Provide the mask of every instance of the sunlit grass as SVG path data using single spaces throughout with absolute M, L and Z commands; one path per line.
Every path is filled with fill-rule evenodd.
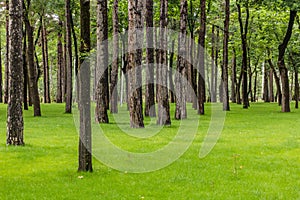
M 231 111 L 227 113 L 225 125 L 221 136 L 217 144 L 210 154 L 202 160 L 198 157 L 200 148 L 210 121 L 210 105 L 205 106 L 207 115 L 200 118 L 198 133 L 193 143 L 184 155 L 168 167 L 154 172 L 142 174 L 133 174 L 117 171 L 105 166 L 94 158 L 93 163 L 94 173 L 77 173 L 78 136 L 73 121 L 73 116 L 69 114 L 64 114 L 64 105 L 55 104 L 49 105 L 42 105 L 43 117 L 39 118 L 32 117 L 32 110 L 24 111 L 25 119 L 25 147 L 9 147 L 5 146 L 6 122 L 6 106 L 0 104 L 0 199 L 300 199 L 300 112 L 294 109 L 289 113 L 281 113 L 279 107 L 275 104 L 269 104 L 257 103 L 252 105 L 250 109 L 244 110 L 238 105 L 231 105 Z M 111 124 L 107 125 L 101 125 L 110 141 L 125 150 L 136 152 L 151 152 L 163 147 L 176 135 L 180 122 L 172 120 L 172 126 L 163 129 L 151 138 L 136 138 L 124 133 L 117 124 L 124 120 L 123 129 L 129 119 L 124 105 L 120 110 L 123 114 L 117 118 L 110 115 Z M 145 118 L 146 125 L 155 127 L 155 122 L 149 118 Z M 193 109 L 189 109 L 190 114 Z

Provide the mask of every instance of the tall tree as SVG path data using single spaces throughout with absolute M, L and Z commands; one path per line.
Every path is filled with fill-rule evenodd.
M 279 52 L 278 61 L 278 66 L 279 68 L 282 85 L 282 112 L 290 112 L 290 98 L 289 83 L 288 70 L 285 64 L 285 53 L 290 39 L 292 35 L 294 22 L 297 15 L 297 11 L 293 10 L 290 10 L 290 14 L 288 27 L 283 41 L 278 47 Z
M 41 27 L 41 34 L 42 52 L 43 66 L 43 70 L 44 94 L 44 103 L 49 103 L 51 102 L 50 97 L 50 85 L 49 78 L 50 80 L 49 71 L 49 64 L 48 53 L 48 49 L 47 32 L 45 22 L 44 11 L 41 12 L 43 12 L 40 17 Z
M 203 115 L 204 115 L 205 111 L 204 111 L 205 93 L 205 46 L 206 26 L 206 0 L 200 0 L 200 8 L 201 12 L 200 21 L 200 26 L 199 37 L 198 44 L 199 42 L 198 51 L 198 60 L 199 58 L 198 64 L 199 66 L 198 71 L 199 69 L 198 78 L 198 114 Z
M 188 10 L 187 12 L 188 7 L 187 0 L 181 0 L 180 5 L 180 33 L 178 37 L 178 52 L 177 67 L 176 82 L 175 80 L 176 86 L 176 104 L 175 119 L 184 119 L 187 117 L 186 108 L 186 92 L 185 94 L 186 87 L 184 86 L 186 70 L 187 63 L 185 59 L 186 48 L 186 44 L 187 22 L 187 18 Z
M 249 0 L 246 0 L 245 5 L 246 11 L 246 15 L 245 24 L 243 24 L 242 14 L 241 5 L 241 0 L 237 0 L 236 4 L 238 12 L 238 19 L 240 27 L 240 32 L 242 43 L 242 89 L 242 94 L 243 108 L 247 109 L 249 107 L 248 90 L 248 77 L 247 79 L 248 73 L 248 59 L 247 42 L 247 38 L 249 22 L 250 13 L 249 10 Z
M 158 117 L 157 124 L 160 125 L 171 125 L 170 112 L 170 107 L 168 98 L 167 77 L 167 32 L 166 27 L 167 29 L 168 9 L 168 0 L 161 0 L 160 3 L 160 31 L 159 46 L 160 50 L 158 51 L 159 53 L 159 61 L 157 73 L 158 79 L 157 86 L 158 113 Z
M 224 31 L 224 35 L 223 54 L 223 96 L 223 110 L 225 111 L 229 111 L 230 109 L 229 102 L 229 98 L 228 73 L 228 50 L 229 36 L 229 32 L 230 14 L 230 0 L 225 0 L 225 12 Z
M 128 96 L 129 102 L 130 122 L 130 126 L 133 128 L 140 128 L 144 127 L 143 116 L 140 103 L 141 103 L 139 89 L 140 85 L 138 85 L 138 79 L 137 74 L 138 76 L 137 70 L 136 68 L 141 66 L 136 66 L 137 62 L 136 61 L 136 55 L 137 57 L 136 50 L 137 35 L 136 32 L 136 14 L 137 8 L 138 6 L 136 1 L 134 0 L 129 0 L 128 3 L 128 58 Z
M 1 29 L 0 32 L 0 103 L 4 102 L 3 101 L 3 90 L 2 92 L 3 86 L 3 82 L 2 67 L 2 44 Z
M 238 102 L 236 100 L 236 88 L 237 82 L 236 84 L 237 80 L 237 73 L 236 68 L 237 70 L 236 57 L 236 51 L 234 47 L 233 49 L 232 62 L 231 79 L 231 101 L 234 103 Z
M 111 105 L 110 109 L 111 113 L 118 113 L 118 95 L 117 84 L 118 78 L 119 58 L 119 29 L 118 10 L 118 0 L 114 0 L 113 5 L 113 11 L 112 15 L 113 19 L 113 56 L 111 76 L 111 85 L 110 89 L 111 95 L 110 93 L 111 101 Z
M 145 103 L 145 116 L 155 117 L 156 116 L 156 112 L 154 108 L 155 104 L 154 83 L 154 47 L 153 22 L 153 0 L 146 0 L 146 34 L 147 50 L 146 48 L 147 55 L 146 76 L 146 82 Z
M 27 0 L 27 5 L 25 10 L 24 19 L 26 28 L 27 36 L 27 44 L 28 42 L 27 49 L 27 58 L 29 74 L 30 95 L 33 103 L 34 109 L 34 116 L 41 116 L 40 100 L 38 90 L 38 83 L 37 85 L 38 75 L 37 70 L 35 66 L 34 59 L 34 45 L 33 32 L 34 28 L 31 25 L 28 16 L 29 18 L 29 9 L 31 5 L 31 0 Z M 24 1 L 23 0 L 23 5 L 25 5 Z
M 91 124 L 90 107 L 91 109 L 90 100 L 90 64 L 88 56 L 90 49 L 90 0 L 80 0 L 80 23 L 81 27 L 80 32 L 81 34 L 80 39 L 81 43 L 80 50 L 80 63 L 81 65 L 78 76 L 79 88 L 79 100 L 80 122 L 80 127 L 79 150 L 79 162 L 78 171 L 86 171 L 93 172 L 92 163 L 92 149 Z
M 108 123 L 109 119 L 107 114 L 108 106 L 106 101 L 108 95 L 107 91 L 108 83 L 108 45 L 107 41 L 108 37 L 108 30 L 107 7 L 107 0 L 98 0 L 97 3 L 97 52 L 96 81 L 96 104 L 95 117 L 97 122 L 102 123 Z
M 71 113 L 72 111 L 72 73 L 73 69 L 72 58 L 72 41 L 71 22 L 71 11 L 70 0 L 66 0 L 65 3 L 65 17 L 66 37 L 66 64 L 65 62 L 66 71 L 65 69 L 66 75 L 66 103 L 65 112 L 67 113 Z
M 27 44 L 26 35 L 26 31 L 27 30 L 23 31 L 23 56 L 22 54 L 23 58 L 23 71 L 24 77 L 23 81 L 24 79 L 23 86 L 24 86 L 23 89 L 23 98 L 24 110 L 28 110 L 28 68 L 26 58 Z
M 7 113 L 7 138 L 6 143 L 9 145 L 24 145 L 23 136 L 24 125 L 23 116 L 22 104 L 23 98 L 23 76 L 22 37 L 22 19 L 23 11 L 22 0 L 11 0 L 9 4 L 9 31 L 10 35 L 9 46 L 9 83 L 8 102 Z
M 63 24 L 61 20 L 59 20 L 59 24 L 58 22 L 59 28 L 57 38 L 57 84 L 56 101 L 58 103 L 62 103 L 62 81 L 63 59 L 63 53 L 62 36 Z

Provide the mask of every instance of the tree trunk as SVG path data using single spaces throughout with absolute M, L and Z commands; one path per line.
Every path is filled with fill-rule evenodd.
M 63 60 L 63 54 L 62 37 L 62 33 L 63 25 L 61 20 L 60 19 L 59 24 L 58 38 L 57 45 L 57 85 L 56 102 L 58 103 L 62 103 L 62 78 Z
M 6 48 L 5 65 L 5 75 L 4 80 L 5 78 L 4 87 L 4 103 L 7 104 L 8 102 L 8 94 L 9 76 L 9 66 L 8 68 L 9 62 L 8 58 L 9 48 L 9 0 L 6 0 L 6 19 L 5 17 L 6 25 Z
M 225 11 L 225 16 L 224 29 L 224 36 L 223 55 L 223 110 L 225 111 L 229 111 L 230 109 L 229 102 L 229 98 L 228 79 L 228 50 L 229 36 L 229 32 L 230 14 L 230 0 L 226 0 Z
M 147 49 L 146 50 L 147 56 L 146 77 L 146 82 L 145 103 L 145 116 L 155 117 L 156 115 L 155 106 L 155 102 L 154 81 L 154 69 L 155 65 L 154 56 L 154 45 L 153 18 L 153 0 L 146 0 L 146 25 L 147 29 L 146 34 Z
M 270 102 L 274 102 L 274 89 L 273 84 L 274 86 L 273 81 L 274 83 L 273 78 L 273 73 L 274 73 L 272 68 L 270 68 L 269 73 L 269 96 Z
M 266 102 L 270 102 L 269 95 L 269 84 L 268 86 L 269 81 L 268 78 L 269 78 L 268 76 L 269 74 L 266 70 L 265 68 L 264 78 L 264 82 L 263 95 L 263 100 Z
M 7 139 L 6 141 L 7 145 L 24 145 L 23 136 L 24 125 L 23 116 L 22 106 L 23 96 L 23 76 L 22 37 L 22 17 L 23 15 L 22 0 L 11 0 L 9 4 L 9 30 L 11 38 L 9 41 L 9 54 L 8 58 L 9 64 L 9 87 L 8 96 L 7 119 Z
M 237 82 L 236 84 L 237 80 L 237 71 L 236 56 L 236 52 L 234 48 L 233 50 L 232 66 L 231 81 L 231 99 L 232 103 L 236 103 L 236 88 Z
M 78 74 L 79 66 L 79 62 L 78 47 L 77 38 L 74 26 L 72 14 L 71 15 L 70 20 L 72 33 L 73 39 L 74 48 L 75 58 L 75 64 L 74 62 L 75 66 L 74 66 L 75 68 L 75 76 L 79 75 Z M 76 85 L 76 89 L 77 93 L 79 91 L 79 87 L 77 83 Z
M 247 73 L 248 63 L 247 42 L 247 38 L 249 19 L 249 13 L 248 0 L 247 0 L 246 7 L 246 15 L 245 28 L 242 21 L 242 16 L 240 2 L 237 2 L 238 14 L 238 18 L 240 26 L 240 31 L 242 43 L 242 81 L 242 92 L 243 108 L 246 109 L 249 107 L 248 90 L 248 82 L 247 78 L 248 74 Z
M 160 46 L 159 55 L 159 62 L 157 72 L 158 80 L 157 84 L 158 88 L 157 89 L 158 111 L 158 117 L 157 124 L 160 125 L 171 125 L 170 112 L 170 108 L 168 98 L 167 77 L 167 32 L 166 27 L 167 29 L 168 9 L 168 0 L 161 0 L 160 3 L 160 33 L 159 42 Z
M 210 88 L 211 92 L 211 102 L 214 103 L 217 101 L 217 95 L 215 89 L 215 75 L 216 71 L 215 64 L 215 49 L 216 45 L 214 44 L 216 44 L 215 35 L 215 25 L 212 25 L 212 39 L 211 37 L 212 42 L 211 47 L 212 45 L 211 54 L 211 84 Z
M 200 22 L 199 41 L 198 40 L 199 45 L 198 53 L 199 63 L 198 61 L 199 65 L 198 71 L 199 69 L 198 76 L 198 114 L 203 115 L 204 115 L 204 111 L 205 93 L 205 45 L 206 25 L 206 0 L 200 0 L 200 7 L 201 13 Z
M 282 95 L 280 83 L 280 79 L 277 74 L 275 68 L 271 59 L 268 59 L 268 61 L 269 65 L 273 72 L 274 77 L 276 85 L 277 91 L 278 104 L 280 107 L 282 100 Z
M 28 79 L 28 70 L 26 58 L 27 45 L 26 34 L 26 29 L 23 33 L 23 64 L 23 73 L 24 77 L 23 86 L 23 98 L 24 110 L 28 110 Z M 1 89 L 3 88 L 1 87 L 0 87 Z
M 257 68 L 258 64 L 258 62 L 255 66 L 255 70 L 254 68 L 255 72 L 254 85 L 254 100 L 257 101 L 257 86 L 258 72 Z M 273 76 L 273 75 L 274 74 L 270 75 Z
M 279 68 L 282 85 L 282 112 L 290 112 L 290 104 L 289 85 L 288 70 L 285 64 L 284 58 L 286 49 L 288 45 L 290 39 L 292 35 L 294 22 L 297 15 L 297 11 L 290 10 L 290 16 L 288 28 L 284 39 L 282 43 L 278 47 L 279 52 L 278 61 L 278 66 Z
M 111 84 L 110 89 L 111 95 L 110 93 L 111 99 L 111 103 L 110 112 L 113 113 L 118 113 L 118 91 L 117 84 L 118 78 L 119 58 L 119 31 L 118 8 L 118 0 L 114 0 L 113 7 L 113 12 L 112 17 L 113 15 L 113 56 L 111 76 Z
M 81 66 L 79 72 L 79 100 L 80 122 L 80 128 L 79 151 L 79 162 L 78 171 L 86 171 L 93 172 L 92 163 L 92 148 L 91 125 L 90 106 L 91 108 L 90 101 L 90 64 L 89 60 L 88 55 L 90 51 L 90 0 L 80 0 L 80 13 L 81 35 L 80 39 L 81 43 L 80 51 L 81 55 L 80 58 L 80 62 Z
M 178 51 L 177 68 L 176 79 L 175 83 L 176 89 L 176 104 L 175 119 L 180 120 L 180 119 L 184 119 L 187 117 L 186 108 L 186 95 L 185 91 L 186 91 L 185 83 L 186 63 L 187 65 L 186 58 L 186 43 L 187 15 L 187 11 L 188 7 L 187 0 L 181 0 L 180 19 L 180 33 L 178 37 Z
M 298 103 L 299 105 L 299 86 L 298 71 L 298 66 L 294 66 L 295 74 L 295 108 L 297 109 L 299 108 Z
M 27 59 L 29 74 L 29 75 L 30 94 L 34 108 L 34 116 L 41 116 L 40 101 L 38 89 L 37 78 L 37 74 L 35 65 L 34 60 L 34 47 L 33 32 L 33 28 L 30 24 L 28 17 L 28 10 L 26 10 L 24 21 L 25 21 L 27 36 L 27 40 L 28 44 L 27 49 Z M 28 1 L 28 4 L 27 9 L 28 9 L 30 5 L 30 1 Z
M 169 79 L 168 77 L 169 82 L 170 98 L 171 103 L 175 103 L 174 89 L 173 72 L 173 66 L 174 56 L 175 40 L 173 40 L 172 43 L 171 51 L 170 55 L 169 70 Z
M 96 78 L 96 103 L 95 118 L 98 123 L 109 123 L 109 119 L 107 113 L 108 108 L 106 100 L 108 83 L 108 45 L 107 41 L 108 37 L 107 10 L 107 0 L 98 0 L 97 3 L 97 55 Z
M 139 7 L 135 2 L 134 0 L 129 0 L 128 3 L 128 59 L 128 92 L 129 102 L 130 122 L 130 126 L 133 128 L 143 128 L 144 126 L 142 112 L 140 103 L 141 103 L 140 97 L 139 88 L 142 85 L 138 85 L 139 81 L 138 72 L 137 68 L 141 66 L 137 66 L 138 63 L 136 58 L 137 54 L 136 46 L 137 44 L 137 36 L 136 32 L 137 18 L 138 7 Z
M 65 64 L 66 70 L 65 69 L 66 75 L 66 103 L 65 112 L 67 113 L 71 113 L 72 111 L 72 73 L 73 69 L 72 54 L 72 39 L 71 20 L 71 13 L 70 0 L 66 0 L 65 3 L 65 15 L 66 39 L 66 66 Z

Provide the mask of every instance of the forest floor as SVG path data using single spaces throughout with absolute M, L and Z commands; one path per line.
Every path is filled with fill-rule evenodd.
M 0 199 L 177 199 L 296 199 L 300 199 L 300 110 L 292 109 L 292 113 L 281 113 L 279 107 L 275 104 L 254 103 L 248 110 L 243 110 L 240 105 L 231 105 L 231 111 L 227 113 L 223 131 L 214 149 L 204 158 L 199 158 L 199 150 L 206 134 L 210 120 L 210 103 L 206 107 L 206 115 L 201 117 L 197 134 L 192 144 L 180 158 L 170 165 L 162 169 L 147 173 L 134 174 L 112 169 L 103 164 L 94 157 L 93 162 L 94 173 L 77 173 L 78 147 L 78 136 L 72 115 L 64 113 L 64 105 L 54 104 L 41 106 L 43 117 L 37 118 L 32 117 L 32 110 L 24 111 L 25 119 L 25 147 L 9 147 L 5 146 L 6 120 L 6 106 L 0 104 Z M 101 125 L 110 141 L 123 149 L 140 152 L 149 152 L 164 147 L 176 134 L 180 123 L 173 120 L 173 125 L 163 129 L 152 139 L 133 138 L 123 133 L 118 126 L 123 119 L 110 116 L 112 123 L 107 125 Z M 145 118 L 146 123 L 151 124 L 150 118 Z M 193 112 L 189 108 L 189 113 Z

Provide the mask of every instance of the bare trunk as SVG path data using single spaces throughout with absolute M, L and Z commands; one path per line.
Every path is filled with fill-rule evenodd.
M 107 95 L 108 79 L 108 45 L 107 41 L 108 37 L 107 10 L 107 0 L 98 0 L 97 3 L 97 55 L 96 78 L 96 103 L 95 118 L 98 123 L 108 123 L 109 119 L 107 114 L 108 106 L 107 99 L 108 93 Z
M 174 56 L 175 40 L 173 40 L 172 43 L 171 51 L 170 55 L 169 68 L 169 74 L 168 72 L 169 76 L 168 78 L 169 82 L 170 98 L 171 103 L 175 103 L 174 89 L 173 72 L 173 66 Z
M 2 44 L 1 29 L 0 31 L 0 103 L 3 103 L 3 90 L 2 92 L 3 86 L 3 82 L 2 67 Z M 23 59 L 24 61 L 24 56 Z
M 28 70 L 26 58 L 27 45 L 26 34 L 26 29 L 24 33 L 23 31 L 23 72 L 24 76 L 23 87 L 23 98 L 24 110 L 28 110 Z M 0 88 L 2 89 L 2 85 Z
M 12 39 L 9 40 L 9 53 L 8 57 L 9 65 L 9 87 L 8 96 L 7 119 L 7 136 L 6 145 L 24 145 L 23 136 L 24 125 L 23 116 L 22 104 L 23 98 L 23 76 L 22 37 L 22 17 L 23 15 L 22 0 L 12 0 L 9 4 L 9 31 Z
M 229 98 L 228 79 L 228 50 L 229 36 L 229 32 L 230 14 L 230 0 L 226 0 L 225 13 L 226 16 L 224 24 L 224 36 L 223 55 L 223 110 L 225 111 L 229 111 L 230 109 L 229 102 Z
M 236 93 L 237 77 L 237 72 L 236 57 L 236 53 L 234 48 L 233 50 L 232 66 L 231 81 L 231 99 L 232 103 L 236 103 Z
M 119 58 L 119 31 L 118 8 L 118 0 L 114 0 L 113 11 L 113 59 L 112 63 L 111 80 L 110 93 L 111 91 L 110 97 L 111 95 L 111 105 L 110 112 L 113 113 L 118 113 L 118 91 L 117 84 L 118 78 Z
M 72 74 L 73 69 L 72 54 L 72 41 L 71 18 L 71 9 L 70 0 L 66 0 L 65 5 L 65 17 L 66 25 L 65 23 L 66 29 L 66 66 L 65 64 L 66 70 L 65 69 L 66 75 L 66 103 L 65 112 L 68 113 L 72 113 Z
M 59 21 L 58 41 L 57 42 L 57 85 L 56 102 L 58 103 L 62 103 L 62 80 L 63 58 L 63 54 L 62 37 L 62 21 Z
M 90 64 L 89 60 L 88 55 L 90 51 L 90 0 L 80 0 L 80 14 L 81 34 L 80 61 L 81 66 L 79 72 L 79 95 L 80 127 L 79 152 L 78 163 L 78 171 L 86 171 L 93 172 L 92 163 L 92 148 L 91 125 L 90 106 L 91 108 L 90 101 Z
M 6 48 L 5 65 L 5 72 L 4 81 L 5 79 L 4 86 L 4 103 L 7 104 L 8 102 L 8 94 L 9 76 L 9 66 L 8 68 L 9 62 L 8 58 L 9 48 L 9 0 L 6 0 L 6 32 Z

